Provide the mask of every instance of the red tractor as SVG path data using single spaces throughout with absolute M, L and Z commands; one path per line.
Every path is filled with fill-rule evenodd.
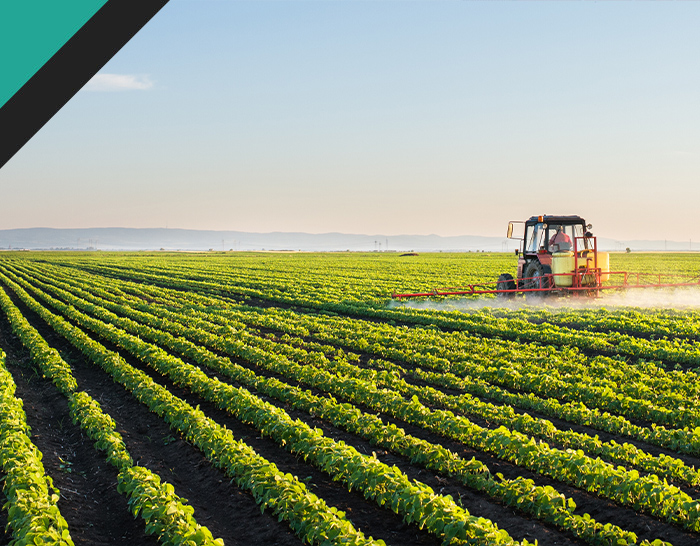
M 564 216 L 545 215 L 532 217 L 524 222 L 509 222 L 507 237 L 520 240 L 519 250 L 514 251 L 518 257 L 516 278 L 507 273 L 501 274 L 496 281 L 437 289 L 428 292 L 392 293 L 392 298 L 400 299 L 418 297 L 492 294 L 500 298 L 511 298 L 518 294 L 561 294 L 596 296 L 603 290 L 615 290 L 635 288 L 668 288 L 700 286 L 700 276 L 689 279 L 673 274 L 630 273 L 625 271 L 610 271 L 608 253 L 599 251 L 596 238 L 589 232 L 592 226 L 579 216 Z M 513 236 L 515 224 L 524 224 L 523 237 Z
M 607 281 L 609 276 L 609 253 L 598 251 L 596 238 L 589 231 L 592 226 L 579 216 L 564 216 L 544 215 L 532 217 L 524 222 L 509 222 L 507 237 L 521 240 L 520 247 L 516 252 L 518 256 L 517 279 L 506 273 L 499 276 L 497 284 L 497 294 L 505 297 L 512 296 L 518 291 L 533 292 L 587 292 L 600 288 L 602 282 Z M 513 237 L 514 224 L 524 224 L 524 232 L 522 237 Z

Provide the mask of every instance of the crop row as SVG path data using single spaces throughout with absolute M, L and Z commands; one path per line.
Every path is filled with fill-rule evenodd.
M 54 544 L 58 546 L 73 546 L 67 524 L 58 507 L 59 493 L 50 477 L 45 474 L 41 453 L 29 438 L 30 431 L 23 408 L 22 401 L 15 397 L 15 383 L 5 364 L 6 354 L 0 350 L 0 465 L 4 474 L 3 492 L 7 500 L 3 507 L 8 513 L 8 527 L 12 529 L 11 546 L 22 546 L 30 544 Z
M 507 319 L 518 318 L 537 324 L 545 322 L 559 326 L 603 332 L 615 331 L 634 336 L 639 336 L 651 339 L 670 338 L 677 338 L 693 341 L 700 341 L 700 317 L 692 310 L 677 311 L 673 310 L 622 308 L 624 309 L 608 309 L 604 307 L 596 309 L 558 309 L 554 310 L 537 308 L 520 309 L 494 308 L 483 309 L 475 312 Z

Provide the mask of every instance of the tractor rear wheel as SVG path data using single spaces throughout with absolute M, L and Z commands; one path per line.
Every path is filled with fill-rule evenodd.
M 517 288 L 514 280 L 512 275 L 506 273 L 499 275 L 497 283 L 497 290 L 513 290 Z M 511 299 L 515 296 L 515 292 L 499 292 L 496 296 L 500 299 Z
M 551 276 L 551 268 L 547 265 L 543 265 L 536 260 L 532 260 L 526 266 L 523 276 L 525 280 L 523 281 L 525 289 L 543 289 L 550 288 Z

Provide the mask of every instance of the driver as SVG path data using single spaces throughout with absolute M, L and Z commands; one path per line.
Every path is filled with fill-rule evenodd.
M 562 226 L 558 225 L 556 228 L 556 233 L 550 238 L 549 242 L 549 246 L 552 251 L 566 251 L 570 250 L 572 245 L 570 237 L 565 233 Z

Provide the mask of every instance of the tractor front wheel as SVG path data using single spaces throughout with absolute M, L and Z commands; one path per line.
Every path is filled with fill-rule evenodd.
M 499 275 L 497 283 L 497 290 L 501 291 L 504 290 L 513 290 L 517 288 L 514 280 L 512 275 L 506 273 Z M 498 292 L 496 296 L 500 299 L 511 299 L 515 296 L 515 292 Z

